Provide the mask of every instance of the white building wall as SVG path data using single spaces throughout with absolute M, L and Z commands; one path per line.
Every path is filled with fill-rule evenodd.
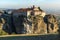
M 37 15 L 41 14 L 40 10 L 39 12 L 34 12 L 35 15 Z
M 31 11 L 27 11 L 27 18 L 31 13 Z
M 42 12 L 41 15 L 43 17 L 45 17 L 46 13 L 44 12 Z
M 38 7 L 36 7 L 32 10 L 39 10 Z

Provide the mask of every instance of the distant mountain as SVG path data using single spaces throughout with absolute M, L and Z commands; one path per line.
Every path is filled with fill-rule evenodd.
M 0 10 L 14 10 L 16 9 L 12 9 L 4 8 L 0 8 Z
M 60 9 L 42 9 L 48 14 L 60 14 Z

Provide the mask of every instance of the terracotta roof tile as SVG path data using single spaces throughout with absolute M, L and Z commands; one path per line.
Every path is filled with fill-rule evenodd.
M 26 12 L 31 10 L 34 11 L 39 12 L 39 11 L 43 12 L 44 11 L 40 9 L 38 10 L 33 10 L 33 8 L 21 8 L 17 10 L 12 11 L 14 12 L 12 13 L 19 12 Z

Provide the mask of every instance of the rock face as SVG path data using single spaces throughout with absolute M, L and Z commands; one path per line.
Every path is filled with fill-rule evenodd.
M 49 15 L 51 14 L 47 15 L 44 17 L 44 21 L 47 25 L 47 32 L 50 33 L 54 33 L 58 32 L 59 26 L 58 28 L 58 23 L 56 17 L 53 15 Z
M 37 16 L 33 16 L 31 17 L 32 21 L 32 31 L 31 29 L 32 33 L 40 34 L 43 33 L 47 33 L 46 27 L 47 28 L 45 23 L 44 22 L 43 17 L 38 15 Z
M 7 35 L 9 33 L 7 33 L 3 30 L 2 29 L 5 22 L 6 21 L 2 18 L 0 18 L 0 22 L 1 20 L 0 25 L 0 35 Z
M 29 17 L 31 21 L 32 26 L 31 27 L 31 31 L 30 29 L 31 33 L 35 33 L 39 34 L 46 33 L 44 34 L 49 33 L 57 33 L 59 28 L 58 25 L 58 23 L 56 17 L 53 15 L 49 14 L 44 17 L 40 16 L 41 15 L 31 16 Z
M 23 15 L 20 15 L 16 14 L 18 15 L 12 14 L 5 14 L 1 15 L 4 16 L 1 18 L 4 18 L 5 22 L 3 26 L 2 26 L 4 31 L 10 34 L 14 33 L 13 32 L 17 34 L 21 34 L 25 33 L 28 34 L 26 33 L 31 34 L 42 34 L 53 33 L 57 33 L 59 28 L 58 27 L 58 23 L 56 17 L 54 15 L 50 15 L 50 14 L 43 17 L 40 15 L 30 15 L 29 19 L 27 19 L 27 17 Z
M 12 29 L 13 28 L 12 25 L 12 21 L 11 14 L 10 16 L 7 12 L 6 14 L 3 14 L 1 15 L 5 22 L 4 23 L 3 27 L 2 28 L 5 32 L 9 33 L 9 34 L 13 32 Z

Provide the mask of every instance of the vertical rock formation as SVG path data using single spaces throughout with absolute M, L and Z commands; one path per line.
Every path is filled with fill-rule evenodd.
M 44 20 L 47 25 L 47 32 L 50 33 L 56 33 L 58 30 L 58 25 L 56 17 L 54 15 L 48 14 L 50 15 L 46 15 L 44 18 Z
M 44 33 L 46 34 L 47 32 L 47 28 L 46 24 L 45 24 L 42 16 L 38 15 L 34 16 L 31 16 L 32 24 L 32 30 L 31 28 L 32 33 L 39 34 L 43 34 L 41 33 L 45 34 Z
M 39 16 L 36 16 L 37 21 L 36 19 L 37 25 L 36 27 L 38 27 L 34 29 L 36 29 L 35 33 L 42 34 L 46 34 L 47 32 L 46 28 L 47 29 L 45 22 L 44 24 L 44 22 L 43 17 L 38 15 Z

